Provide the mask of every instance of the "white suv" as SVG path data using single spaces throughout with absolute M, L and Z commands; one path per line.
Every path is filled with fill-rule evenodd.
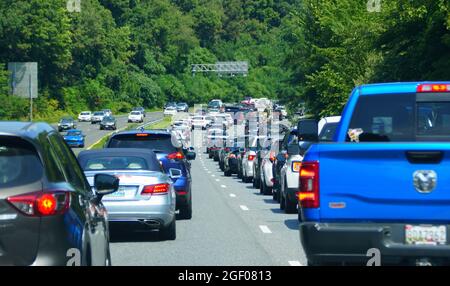
M 80 113 L 78 117 L 78 121 L 81 122 L 90 122 L 92 118 L 92 112 L 90 111 L 84 111 Z
M 299 185 L 299 171 L 303 157 L 303 156 L 299 154 L 298 141 L 298 137 L 292 140 L 288 146 L 288 157 L 285 164 L 280 171 L 280 193 L 279 191 L 280 208 L 287 213 L 297 213 L 297 204 L 298 200 L 297 196 Z M 331 141 L 337 126 L 340 120 L 340 116 L 336 116 L 332 117 L 327 117 L 322 119 L 319 123 L 318 134 L 320 141 Z M 322 131 L 326 131 L 327 129 L 326 136 L 322 136 Z M 297 133 L 302 132 L 297 129 Z M 296 144 L 298 148 L 293 148 Z M 305 121 L 309 121 L 307 118 Z M 327 137 L 327 140 L 323 139 Z
M 254 161 L 257 155 L 257 151 L 260 146 L 257 145 L 260 140 L 264 140 L 267 136 L 254 136 L 250 138 L 249 139 L 249 147 L 245 148 L 245 154 L 243 154 L 241 163 L 242 175 L 242 181 L 246 183 L 251 182 L 253 181 L 254 175 Z
M 128 121 L 129 123 L 134 122 L 142 123 L 144 120 L 144 115 L 139 111 L 133 111 L 129 114 L 128 119 Z

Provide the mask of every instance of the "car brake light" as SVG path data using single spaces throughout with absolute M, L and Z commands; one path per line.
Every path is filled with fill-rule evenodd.
M 172 160 L 180 160 L 184 159 L 184 155 L 180 152 L 175 152 L 170 154 L 166 157 L 169 159 Z
M 319 208 L 320 204 L 319 197 L 319 162 L 315 161 L 311 162 L 303 162 L 300 167 L 300 177 L 298 197 L 299 203 L 301 207 L 306 208 Z
M 151 185 L 145 186 L 142 192 L 141 191 L 141 195 L 160 195 L 168 193 L 170 186 L 169 184 L 158 184 L 154 185 Z
M 146 133 L 137 133 L 136 136 L 139 137 L 147 137 L 150 135 Z
M 28 216 L 33 216 L 37 217 L 44 216 L 50 216 L 54 215 L 63 214 L 69 209 L 70 205 L 70 193 L 63 191 L 56 191 L 42 192 L 38 192 L 30 193 L 16 196 L 8 197 L 7 200 L 12 206 L 22 213 Z
M 450 84 L 422 84 L 417 87 L 417 91 L 418 93 L 435 92 L 450 92 Z
M 248 155 L 248 159 L 249 161 L 253 161 L 254 160 L 256 156 L 254 155 Z

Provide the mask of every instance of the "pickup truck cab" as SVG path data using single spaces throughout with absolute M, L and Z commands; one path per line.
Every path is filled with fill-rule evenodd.
M 355 87 L 342 114 L 342 118 L 331 143 L 312 144 L 306 153 L 300 169 L 299 200 L 300 237 L 309 265 L 338 264 L 371 264 L 372 253 L 380 253 L 381 265 L 396 264 L 426 265 L 433 264 L 449 264 L 450 258 L 449 232 L 450 214 L 450 82 L 440 83 L 416 82 L 366 85 Z

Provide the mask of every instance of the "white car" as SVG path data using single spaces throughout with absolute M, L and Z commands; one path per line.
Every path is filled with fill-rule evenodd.
M 90 111 L 84 111 L 80 113 L 78 117 L 78 121 L 81 122 L 90 122 L 92 118 L 92 112 Z
M 164 109 L 164 116 L 173 116 L 177 115 L 178 111 L 177 112 L 177 107 L 175 106 L 169 106 Z
M 200 128 L 204 130 L 209 127 L 211 123 L 211 119 L 208 118 L 210 117 L 204 116 L 194 116 L 192 119 L 192 129 L 195 129 Z
M 215 115 L 216 120 L 224 122 L 224 124 L 227 126 L 225 127 L 229 127 L 233 126 L 234 122 L 234 121 L 233 117 L 229 114 L 217 114 L 219 115 Z
M 254 162 L 257 155 L 257 151 L 258 147 L 257 145 L 260 140 L 263 140 L 267 137 L 263 136 L 254 136 L 249 139 L 249 146 L 251 147 L 246 148 L 245 154 L 243 154 L 242 161 L 241 160 L 242 177 L 242 181 L 246 183 L 251 182 L 253 181 L 254 175 Z
M 104 112 L 102 111 L 96 111 L 98 112 L 94 112 L 91 119 L 91 124 L 95 124 L 101 122 L 104 118 L 106 116 Z
M 271 138 L 270 142 L 271 144 L 270 149 L 261 160 L 260 175 L 260 193 L 266 195 L 271 195 L 273 188 L 274 184 L 273 167 L 273 163 L 277 154 L 282 143 L 283 138 Z
M 139 111 L 132 111 L 128 116 L 128 122 L 130 123 L 135 122 L 142 123 L 144 120 L 144 115 Z

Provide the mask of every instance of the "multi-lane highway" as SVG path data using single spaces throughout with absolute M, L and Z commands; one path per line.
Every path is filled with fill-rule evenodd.
M 259 194 L 259 190 L 253 189 L 250 184 L 244 184 L 235 177 L 224 177 L 217 164 L 197 148 L 198 156 L 192 165 L 193 187 L 193 218 L 189 220 L 177 220 L 177 239 L 173 241 L 160 241 L 157 233 L 125 233 L 120 230 L 113 230 L 111 243 L 112 261 L 114 265 L 203 266 L 220 266 L 227 265 L 234 266 L 285 265 L 299 266 L 307 264 L 300 246 L 297 215 L 287 215 L 280 212 L 279 205 L 273 201 L 271 196 L 263 196 Z
M 115 131 L 107 130 L 99 130 L 99 124 L 92 124 L 89 122 L 77 122 L 77 129 L 82 130 L 85 135 L 86 135 L 85 142 L 86 149 L 92 146 L 104 137 Z M 162 112 L 153 112 L 149 113 L 148 112 L 143 124 L 151 122 L 156 121 L 163 118 Z M 122 115 L 120 116 L 116 116 L 117 124 L 117 129 L 120 130 L 126 128 L 128 124 L 126 115 Z M 74 153 L 77 154 L 83 150 L 85 150 L 81 148 L 73 148 Z M 56 125 L 53 126 L 56 128 Z

